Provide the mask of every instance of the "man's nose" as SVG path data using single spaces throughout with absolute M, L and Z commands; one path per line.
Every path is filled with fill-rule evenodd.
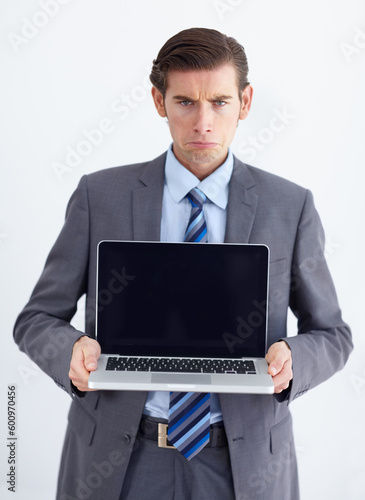
M 213 132 L 213 121 L 212 110 L 208 106 L 202 105 L 197 108 L 196 118 L 194 126 L 194 131 L 200 134 L 204 134 L 208 132 Z

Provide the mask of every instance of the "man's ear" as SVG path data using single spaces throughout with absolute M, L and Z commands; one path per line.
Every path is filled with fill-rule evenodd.
M 253 89 L 251 85 L 249 85 L 242 91 L 241 98 L 242 96 L 241 105 L 241 109 L 239 117 L 240 121 L 246 118 L 250 110 L 251 105 L 253 96 Z
M 159 90 L 155 87 L 153 86 L 151 90 L 151 92 L 155 106 L 157 110 L 157 111 L 161 117 L 167 117 L 164 105 L 164 100 L 163 96 Z

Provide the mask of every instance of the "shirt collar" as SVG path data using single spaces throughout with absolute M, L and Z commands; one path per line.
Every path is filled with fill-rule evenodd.
M 193 188 L 198 187 L 207 197 L 211 201 L 224 210 L 228 204 L 229 184 L 233 169 L 233 154 L 229 148 L 228 154 L 224 163 L 211 174 L 202 181 L 201 181 L 178 161 L 173 152 L 171 144 L 167 152 L 165 167 L 165 181 L 171 195 L 175 202 L 179 203 L 187 194 Z

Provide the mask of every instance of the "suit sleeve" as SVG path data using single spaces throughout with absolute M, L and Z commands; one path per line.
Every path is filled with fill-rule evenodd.
M 48 257 L 40 279 L 36 285 L 29 301 L 17 319 L 14 329 L 14 338 L 20 349 L 24 352 L 63 389 L 73 397 L 74 393 L 68 375 L 73 345 L 84 333 L 74 328 L 69 324 L 77 309 L 77 301 L 86 292 L 89 257 L 89 213 L 86 181 L 86 177 L 83 177 L 68 204 L 64 226 Z
M 291 276 L 290 307 L 298 321 L 298 335 L 281 339 L 286 341 L 292 351 L 293 367 L 293 378 L 290 389 L 286 395 L 288 403 L 329 378 L 344 366 L 353 348 L 350 329 L 347 324 L 343 321 L 334 285 L 324 256 L 324 232 L 317 212 L 315 208 L 312 193 L 308 190 L 299 222 L 293 256 Z

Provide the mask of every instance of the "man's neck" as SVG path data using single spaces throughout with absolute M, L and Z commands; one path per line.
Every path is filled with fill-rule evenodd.
M 179 153 L 173 145 L 173 152 L 176 158 L 179 162 L 182 165 L 194 175 L 201 181 L 208 177 L 226 161 L 228 154 L 228 150 L 223 158 L 218 158 L 213 161 L 202 163 L 189 160 Z

